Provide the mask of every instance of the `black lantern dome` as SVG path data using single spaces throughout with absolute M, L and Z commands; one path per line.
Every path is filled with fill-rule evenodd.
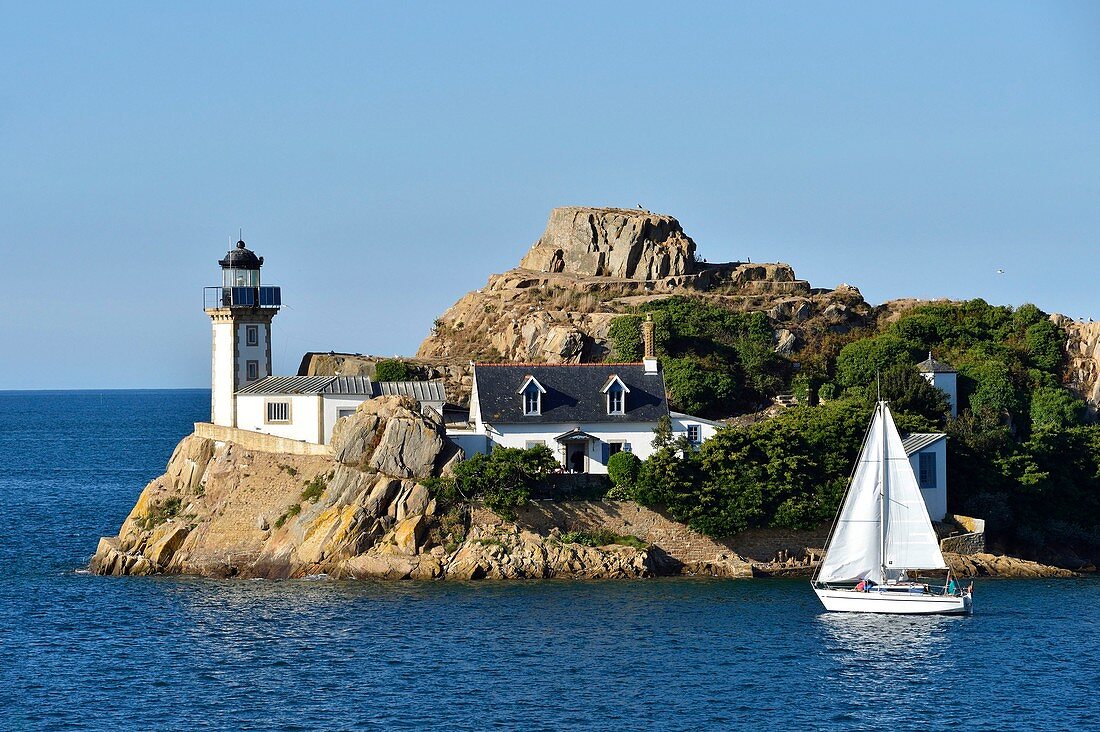
M 223 275 L 223 287 L 249 287 L 254 288 L 260 286 L 260 268 L 264 261 L 263 257 L 257 257 L 255 253 L 247 248 L 243 240 L 237 242 L 236 248 L 229 251 L 223 260 L 219 260 Z
M 239 240 L 236 245 L 236 248 L 228 251 L 224 259 L 219 260 L 219 265 L 224 269 L 232 269 L 253 270 L 258 269 L 263 265 L 264 257 L 257 257 L 255 253 L 247 248 L 243 240 Z

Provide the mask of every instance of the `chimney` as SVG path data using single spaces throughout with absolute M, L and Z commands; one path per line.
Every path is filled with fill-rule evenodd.
M 658 371 L 658 364 L 656 356 L 654 331 L 655 327 L 651 313 L 647 313 L 647 316 L 642 325 L 642 333 L 644 352 L 643 362 L 646 374 L 656 374 Z

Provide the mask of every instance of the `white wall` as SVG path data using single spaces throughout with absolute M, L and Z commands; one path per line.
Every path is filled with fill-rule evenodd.
M 671 415 L 673 434 L 678 437 L 687 435 L 689 425 L 694 425 L 699 427 L 699 443 L 707 440 L 714 436 L 719 429 L 719 425 L 708 420 L 694 417 L 690 415 L 676 414 Z
M 236 426 L 234 413 L 235 371 L 234 326 L 232 322 L 222 322 L 214 321 L 212 325 L 212 366 L 211 419 L 214 424 L 229 427 Z
M 324 411 L 323 438 L 323 443 L 326 444 L 330 441 L 335 424 L 338 418 L 338 412 L 342 409 L 355 409 L 364 401 L 369 399 L 370 395 L 333 395 L 325 394 L 323 398 Z
M 950 406 L 950 413 L 952 417 L 957 417 L 958 402 L 957 381 L 957 374 L 948 372 L 922 372 L 922 375 L 930 384 L 946 393 L 948 397 Z
M 310 442 L 321 443 L 321 395 L 294 395 L 290 396 L 237 394 L 237 428 Z M 290 423 L 266 424 L 266 405 L 267 401 L 290 401 Z
M 555 437 L 573 429 L 578 429 L 596 438 L 589 442 L 587 454 L 587 472 L 594 474 L 606 474 L 607 469 L 603 459 L 602 443 L 622 442 L 630 444 L 629 451 L 644 461 L 652 452 L 653 422 L 638 423 L 600 424 L 523 424 L 492 427 L 488 435 L 492 442 L 503 447 L 526 448 L 529 442 L 541 442 L 551 449 L 563 464 L 565 459 L 564 446 L 554 440 Z
M 253 382 L 271 375 L 271 365 L 268 356 L 269 352 L 270 324 L 244 321 L 237 321 L 236 328 L 237 365 L 236 363 L 237 388 L 241 388 Z M 258 377 L 250 382 L 247 377 L 247 364 L 249 360 L 258 362 Z M 247 346 L 247 327 L 255 327 L 257 331 L 257 346 Z
M 947 439 L 941 439 L 924 449 L 915 453 L 909 457 L 912 468 L 919 484 L 919 455 L 923 453 L 932 453 L 936 455 L 936 484 L 934 488 L 921 490 L 930 518 L 935 521 L 942 521 L 947 512 L 946 494 L 947 490 L 946 464 L 947 458 Z

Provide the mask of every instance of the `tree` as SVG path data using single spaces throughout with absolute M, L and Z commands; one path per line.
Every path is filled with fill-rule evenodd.
M 850 343 L 842 348 L 837 358 L 836 368 L 837 380 L 840 385 L 846 387 L 860 387 L 874 383 L 876 374 L 894 365 L 913 362 L 911 351 L 906 342 L 896 335 L 888 333 Z
M 1041 387 L 1032 392 L 1030 410 L 1030 416 L 1033 429 L 1048 429 L 1060 430 L 1080 424 L 1085 410 L 1085 404 L 1066 390 L 1058 387 Z
M 916 414 L 938 422 L 943 422 L 950 410 L 950 404 L 947 394 L 932 385 L 912 365 L 900 364 L 889 368 L 883 372 L 880 379 L 882 399 L 888 401 L 894 411 Z M 871 405 L 878 397 L 878 384 L 866 386 L 866 401 Z

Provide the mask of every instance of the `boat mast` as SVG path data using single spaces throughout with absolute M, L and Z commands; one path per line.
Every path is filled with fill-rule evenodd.
M 880 462 L 881 478 L 880 505 L 880 557 L 883 581 L 887 580 L 886 571 L 886 542 L 885 533 L 886 511 L 887 502 L 886 497 L 888 486 L 888 458 L 887 454 L 888 440 L 887 431 L 884 424 L 882 431 L 882 446 Z M 885 402 L 879 401 L 878 405 L 883 423 L 885 423 Z

